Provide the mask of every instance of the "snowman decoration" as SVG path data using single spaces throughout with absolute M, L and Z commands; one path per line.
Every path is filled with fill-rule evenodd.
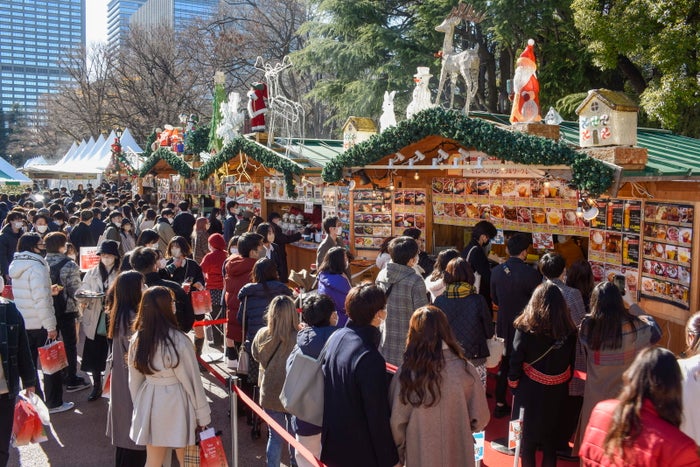
M 412 95 L 412 100 L 409 104 L 406 111 L 406 115 L 408 119 L 417 113 L 421 111 L 432 107 L 430 90 L 428 89 L 430 78 L 433 76 L 428 67 L 417 67 L 417 72 L 414 76 L 414 81 L 416 85 Z

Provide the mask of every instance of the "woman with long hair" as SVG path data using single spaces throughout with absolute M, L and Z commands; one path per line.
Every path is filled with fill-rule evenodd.
M 579 339 L 586 353 L 586 372 L 587 376 L 584 392 L 583 404 L 572 453 L 578 451 L 591 411 L 598 402 L 616 397 L 622 388 L 622 374 L 630 366 L 635 355 L 643 349 L 659 341 L 661 337 L 661 331 L 652 317 L 644 314 L 642 309 L 630 301 L 629 311 L 619 290 L 612 282 L 605 281 L 595 286 L 591 298 L 591 312 L 585 317 L 580 326 Z
M 260 365 L 259 375 L 260 395 L 260 404 L 271 417 L 293 435 L 295 435 L 291 422 L 291 415 L 286 412 L 279 398 L 286 376 L 286 363 L 289 356 L 296 343 L 299 324 L 299 319 L 294 302 L 290 297 L 282 295 L 274 297 L 267 308 L 266 319 L 267 325 L 261 328 L 255 335 L 252 345 L 252 356 Z M 269 430 L 266 452 L 267 467 L 280 467 L 283 438 L 273 430 Z M 290 459 L 295 459 L 294 449 L 290 447 Z
M 389 245 L 396 236 L 391 236 L 386 238 L 382 241 L 378 255 L 375 261 L 375 263 L 378 269 L 381 270 L 391 261 L 391 257 L 389 253 Z
M 258 331 L 266 325 L 265 319 L 268 307 L 274 298 L 278 296 L 287 296 L 292 297 L 292 290 L 279 280 L 276 264 L 270 258 L 261 258 L 256 261 L 251 272 L 251 282 L 243 286 L 238 293 L 240 304 L 237 315 L 237 320 L 243 327 L 245 331 L 244 339 L 247 352 L 251 351 L 250 346 Z M 249 370 L 249 378 L 257 382 L 257 362 L 251 362 L 252 366 Z
M 587 313 L 590 312 L 590 301 L 592 292 L 595 285 L 592 269 L 589 262 L 584 260 L 579 260 L 570 265 L 566 273 L 566 285 L 579 290 L 583 299 L 585 307 Z
M 491 314 L 488 308 L 486 300 L 482 295 L 478 294 L 473 286 L 474 282 L 474 275 L 470 263 L 458 255 L 446 265 L 443 275 L 443 279 L 445 283 L 445 291 L 436 299 L 434 304 L 446 314 L 449 324 L 457 340 L 462 347 L 466 356 L 475 367 L 482 383 L 485 388 L 487 374 L 485 363 L 489 353 L 487 342 L 494 334 Z
M 324 258 L 318 270 L 318 293 L 330 296 L 334 302 L 338 313 L 338 318 L 337 327 L 344 327 L 348 319 L 345 311 L 345 300 L 348 293 L 351 288 L 350 279 L 346 277 L 345 272 L 349 265 L 347 258 L 346 250 L 342 247 L 335 247 L 330 249 Z
M 116 449 L 115 458 L 115 467 L 126 467 L 143 466 L 146 461 L 146 454 L 145 447 L 137 445 L 132 441 L 129 435 L 133 405 L 129 390 L 127 357 L 132 328 L 143 292 L 144 278 L 141 273 L 134 271 L 127 271 L 119 274 L 107 293 L 111 298 L 109 330 L 107 337 L 112 340 L 112 356 L 111 389 L 107 419 L 107 433 Z
M 193 258 L 196 263 L 200 264 L 203 258 L 208 253 L 208 240 L 209 234 L 207 230 L 208 228 L 208 220 L 204 217 L 200 217 L 196 219 L 191 241 L 193 254 Z
M 217 233 L 223 235 L 223 227 L 221 210 L 218 208 L 212 208 L 212 209 L 208 217 L 209 225 L 207 232 L 210 235 Z
M 436 298 L 440 296 L 445 290 L 446 285 L 443 279 L 444 277 L 444 272 L 448 264 L 451 260 L 460 256 L 460 252 L 453 248 L 450 249 L 442 250 L 437 257 L 434 269 L 429 276 L 425 278 L 425 283 L 427 291 L 430 293 L 431 299 L 431 303 L 435 302 Z
M 126 217 L 124 217 L 121 223 L 120 228 L 121 246 L 121 251 L 126 252 L 133 250 L 136 246 L 136 241 L 137 239 L 134 233 L 133 224 L 131 220 Z
M 166 254 L 168 259 L 165 269 L 170 276 L 172 281 L 182 285 L 183 289 L 188 296 L 188 300 L 191 300 L 191 295 L 194 290 L 198 291 L 205 290 L 205 280 L 200 265 L 194 260 L 189 257 L 192 253 L 190 246 L 184 237 L 180 236 L 174 236 L 167 246 Z M 195 339 L 194 342 L 196 355 L 201 355 L 204 343 L 205 332 L 203 327 L 199 326 L 194 328 Z M 197 315 L 196 319 L 200 320 L 204 318 L 204 315 Z
M 446 315 L 437 307 L 428 305 L 420 308 L 413 313 L 410 322 L 403 362 L 392 381 L 390 388 L 392 434 L 398 450 L 401 464 L 415 466 L 449 465 L 456 466 L 475 466 L 472 432 L 483 431 L 490 417 L 484 388 L 474 367 L 466 358 L 448 323 Z
M 139 231 L 142 232 L 146 230 L 151 229 L 155 226 L 157 215 L 154 209 L 149 208 L 146 211 L 144 218 L 141 222 L 139 227 Z
M 83 316 L 82 323 L 85 339 L 82 356 L 81 369 L 92 374 L 93 388 L 87 401 L 95 401 L 99 399 L 102 393 L 102 373 L 105 369 L 109 348 L 107 337 L 107 326 L 108 320 L 105 303 L 109 296 L 105 295 L 116 278 L 119 267 L 119 250 L 117 242 L 110 240 L 105 240 L 99 246 L 97 253 L 100 257 L 100 263 L 88 270 L 83 279 L 82 285 L 76 294 L 83 309 Z
M 344 328 L 338 330 L 329 338 L 323 363 L 324 385 L 324 401 L 321 460 L 326 464 L 341 467 L 368 466 L 396 466 L 399 459 L 391 431 L 386 362 L 378 349 L 381 339 L 380 327 L 387 317 L 385 292 L 375 284 L 365 283 L 352 288 L 348 294 L 345 305 L 349 320 Z
M 582 465 L 591 466 L 620 466 L 625 465 L 642 467 L 663 466 L 700 466 L 700 460 L 695 442 L 679 429 L 683 415 L 682 377 L 673 353 L 666 349 L 658 347 L 649 347 L 641 351 L 623 375 L 622 390 L 616 399 L 602 401 L 595 406 L 586 429 L 580 453 Z
M 286 283 L 288 278 L 283 275 L 283 271 L 287 268 L 282 267 L 280 255 L 280 247 L 275 243 L 275 232 L 270 223 L 264 222 L 258 224 L 254 231 L 263 237 L 263 244 L 266 250 L 265 256 L 268 258 L 273 260 L 277 269 L 280 281 Z
M 128 352 L 129 376 L 129 388 L 134 407 L 130 435 L 131 439 L 138 445 L 145 445 L 147 454 L 146 467 L 161 467 L 169 447 L 174 449 L 180 465 L 184 465 L 184 447 L 195 445 L 195 431 L 206 427 L 210 422 L 210 409 L 199 374 L 196 357 L 190 339 L 180 331 L 174 314 L 175 302 L 173 293 L 166 287 L 156 286 L 145 290 L 140 303 Z
M 568 396 L 568 383 L 572 376 L 575 357 L 576 331 L 564 298 L 558 287 L 549 280 L 537 287 L 524 311 L 513 321 L 516 329 L 509 368 L 508 383 L 515 395 L 513 413 L 518 414 L 520 408 L 524 408 L 524 415 L 521 442 L 521 458 L 523 467 L 536 466 L 535 455 L 538 446 L 543 450 L 542 466 L 555 467 L 557 458 L 556 453 L 560 410 Z
M 689 319 L 686 326 L 686 338 L 687 350 L 682 354 L 684 358 L 677 361 L 680 367 L 683 380 L 683 420 L 680 427 L 682 431 L 695 440 L 696 444 L 700 444 L 700 405 L 697 403 L 700 398 L 700 312 L 696 312 Z

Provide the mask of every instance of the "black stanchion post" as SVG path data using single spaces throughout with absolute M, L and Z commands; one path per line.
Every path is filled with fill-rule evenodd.
M 228 385 L 230 408 L 230 420 L 232 439 L 232 443 L 231 450 L 233 459 L 232 467 L 238 467 L 238 406 L 237 401 L 238 397 L 236 392 L 233 389 L 233 385 L 239 388 L 239 378 L 235 375 L 229 376 Z

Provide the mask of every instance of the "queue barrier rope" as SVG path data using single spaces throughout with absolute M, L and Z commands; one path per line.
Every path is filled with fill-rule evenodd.
M 270 429 L 272 429 L 296 450 L 309 462 L 313 465 L 319 467 L 325 467 L 327 466 L 318 459 L 304 446 L 300 443 L 284 428 L 280 425 L 271 417 L 254 401 L 237 386 L 228 380 L 210 365 L 198 356 L 198 362 L 223 385 L 231 388 L 241 400 L 263 420 L 264 420 Z M 232 412 L 231 417 L 236 416 Z
M 225 324 L 229 321 L 228 320 L 227 318 L 220 318 L 222 319 L 212 320 L 205 320 L 195 321 L 192 326 L 195 327 L 207 326 L 214 325 Z
M 587 378 L 587 373 L 580 370 L 574 370 L 573 375 L 575 377 L 585 381 Z M 386 364 L 386 368 L 387 372 L 394 374 L 395 374 L 398 368 L 398 367 L 387 362 Z

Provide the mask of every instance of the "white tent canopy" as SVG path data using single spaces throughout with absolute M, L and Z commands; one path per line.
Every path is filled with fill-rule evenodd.
M 23 184 L 30 185 L 34 182 L 29 178 L 17 171 L 17 169 L 4 159 L 0 157 L 0 184 L 9 185 L 14 185 Z

